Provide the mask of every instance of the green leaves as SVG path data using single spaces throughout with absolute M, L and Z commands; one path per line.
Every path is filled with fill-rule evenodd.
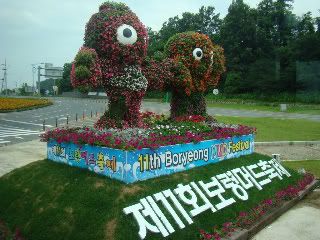
M 80 65 L 81 66 L 77 66 L 75 69 L 75 75 L 77 79 L 81 80 L 88 79 L 91 75 L 90 71 L 86 66 Z

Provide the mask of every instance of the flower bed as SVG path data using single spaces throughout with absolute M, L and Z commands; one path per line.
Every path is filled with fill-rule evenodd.
M 102 130 L 87 128 L 57 129 L 49 131 L 42 135 L 42 140 L 48 142 L 48 159 L 59 162 L 63 162 L 70 165 L 88 169 L 97 173 L 111 177 L 129 183 L 189 169 L 252 153 L 254 146 L 254 138 L 255 128 L 239 125 L 226 125 L 212 121 L 212 117 L 208 122 L 201 116 L 180 117 L 175 120 L 167 119 L 163 116 L 156 115 L 152 113 L 145 113 L 141 115 L 144 120 L 144 128 L 125 128 L 119 129 L 113 128 Z
M 49 100 L 45 99 L 35 99 L 15 98 L 0 98 L 0 112 L 6 112 L 18 110 L 26 110 L 31 108 L 47 106 L 52 104 Z
M 247 212 L 239 212 L 238 216 L 232 221 L 223 223 L 221 227 L 215 226 L 213 227 L 213 231 L 209 232 L 202 229 L 200 231 L 200 240 L 214 240 L 229 239 L 237 229 L 249 229 L 267 215 L 271 213 L 281 206 L 287 201 L 293 200 L 298 197 L 300 192 L 304 190 L 314 181 L 315 177 L 311 174 L 308 173 L 294 185 L 291 185 L 276 193 L 273 197 L 266 199 L 262 201 L 255 207 L 251 209 Z

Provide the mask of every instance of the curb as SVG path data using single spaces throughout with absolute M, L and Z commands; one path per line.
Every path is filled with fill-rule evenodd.
M 320 144 L 320 141 L 274 141 L 272 142 L 255 142 L 255 146 L 290 146 L 295 145 L 306 146 L 316 144 Z
M 314 180 L 311 184 L 307 185 L 309 186 L 301 192 L 299 194 L 297 197 L 287 202 L 286 202 L 280 207 L 271 211 L 271 212 L 262 218 L 255 224 L 248 229 L 239 229 L 230 237 L 227 239 L 234 240 L 247 240 L 251 239 L 254 235 L 267 226 L 273 222 L 283 214 L 286 212 L 295 205 L 314 189 L 320 186 L 320 181 L 318 180 Z

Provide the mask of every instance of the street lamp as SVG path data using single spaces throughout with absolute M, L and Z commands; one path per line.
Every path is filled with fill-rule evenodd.
M 8 93 L 7 90 L 7 69 L 6 60 L 5 58 L 5 63 L 0 65 L 5 67 L 2 69 L 4 72 L 3 82 L 4 81 L 3 83 L 5 83 L 5 87 L 6 93 L 5 91 L 6 97 Z
M 40 71 L 41 67 L 38 65 L 42 65 L 46 63 L 40 62 L 42 63 L 35 63 L 31 64 L 32 68 L 33 84 L 33 92 L 35 88 L 34 81 L 34 75 L 36 71 L 37 67 L 38 69 L 38 93 L 40 96 Z

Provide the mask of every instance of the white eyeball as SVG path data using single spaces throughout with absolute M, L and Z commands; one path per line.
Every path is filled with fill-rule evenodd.
M 117 33 L 117 40 L 122 44 L 126 45 L 130 45 L 134 44 L 137 40 L 137 33 L 135 29 L 131 26 L 126 24 L 124 24 L 119 27 L 118 26 Z
M 203 56 L 203 52 L 201 48 L 195 48 L 193 51 L 193 55 L 195 59 L 196 60 L 200 61 L 201 60 Z

